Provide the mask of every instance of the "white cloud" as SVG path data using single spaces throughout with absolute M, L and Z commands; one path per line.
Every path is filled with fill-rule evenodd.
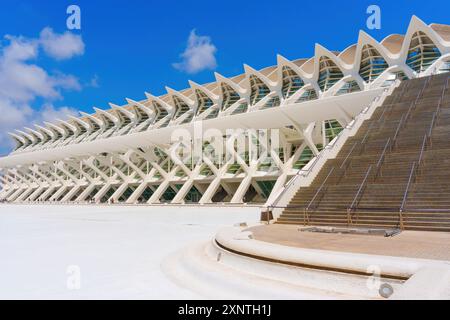
M 39 48 L 44 45 L 41 38 L 37 39 L 28 39 L 23 37 L 5 36 L 7 42 L 5 46 L 0 47 L 0 150 L 6 146 L 12 146 L 11 140 L 6 133 L 27 126 L 32 126 L 32 123 L 41 123 L 45 121 L 51 121 L 57 118 L 65 118 L 65 114 L 74 114 L 75 110 L 68 107 L 54 107 L 53 102 L 62 98 L 61 90 L 81 90 L 81 85 L 75 76 L 57 72 L 50 73 L 33 62 L 39 57 Z M 67 57 L 81 51 L 73 50 L 66 50 L 64 54 L 58 52 L 57 57 Z M 54 39 L 62 39 L 63 44 L 69 36 L 53 34 Z M 41 103 L 41 107 L 34 106 L 37 100 Z
M 217 65 L 215 54 L 217 51 L 217 49 L 211 41 L 211 38 L 207 36 L 201 36 L 197 35 L 195 29 L 190 32 L 187 47 L 181 55 L 182 61 L 178 63 L 173 63 L 173 67 L 179 70 L 192 74 L 208 69 L 211 70 L 215 69 Z
M 40 119 L 41 120 L 37 122 L 53 122 L 59 119 L 65 119 L 69 116 L 77 116 L 78 112 L 74 109 L 70 107 L 64 106 L 56 108 L 53 104 L 47 103 L 48 104 L 44 104 L 39 113 Z
M 10 42 L 8 46 L 3 48 L 3 53 L 2 51 L 3 58 L 5 62 L 18 61 L 23 61 L 38 57 L 38 42 L 32 39 L 28 39 L 21 37 L 15 37 L 7 34 L 4 38 Z
M 17 124 L 22 125 L 26 124 L 28 117 L 32 115 L 33 111 L 30 106 L 26 104 L 22 104 L 0 97 L 0 128 L 5 129 L 11 129 L 13 125 Z M 0 136 L 4 133 L 3 131 L 0 135 Z
M 87 84 L 84 85 L 87 87 L 96 88 L 100 88 L 99 77 L 96 73 Z
M 40 34 L 40 43 L 47 55 L 58 60 L 70 59 L 74 56 L 84 54 L 85 46 L 81 36 L 74 34 L 70 32 L 66 32 L 62 34 L 55 34 L 51 28 L 47 27 L 42 30 Z

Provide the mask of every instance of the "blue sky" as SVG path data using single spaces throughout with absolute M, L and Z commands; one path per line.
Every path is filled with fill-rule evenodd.
M 50 104 L 53 111 L 58 111 L 61 107 L 92 112 L 92 107 L 107 108 L 109 102 L 123 105 L 125 96 L 136 100 L 143 99 L 145 91 L 158 95 L 165 93 L 164 86 L 180 89 L 186 88 L 188 78 L 202 84 L 214 80 L 212 68 L 227 77 L 241 73 L 243 62 L 257 68 L 275 64 L 277 52 L 290 59 L 313 56 L 314 43 L 319 43 L 332 50 L 342 50 L 357 40 L 359 28 L 364 30 L 379 40 L 391 33 L 404 33 L 414 13 L 427 23 L 433 22 L 450 24 L 450 5 L 448 0 L 429 0 L 424 2 L 415 0 L 381 1 L 350 0 L 346 2 L 336 1 L 321 1 L 319 7 L 315 1 L 234 1 L 118 1 L 53 1 L 48 0 L 32 1 L 3 1 L 0 13 L 1 51 L 10 44 L 9 35 L 19 39 L 38 39 L 43 29 L 49 26 L 55 36 L 66 33 L 66 8 L 73 3 L 81 8 L 81 30 L 73 32 L 82 40 L 84 48 L 66 59 L 57 59 L 51 54 L 39 53 L 26 63 L 37 66 L 54 77 L 61 75 L 75 78 L 78 85 L 58 84 L 53 86 L 58 93 L 57 98 L 37 94 L 27 99 L 26 104 L 33 110 L 42 110 L 43 106 Z M 214 54 L 217 66 L 193 74 L 176 68 L 172 65 L 181 60 L 180 54 L 185 51 L 189 35 L 194 28 L 197 35 L 209 37 L 209 45 L 216 47 Z M 382 30 L 366 30 L 366 8 L 375 3 L 381 7 Z M 8 141 L 0 136 L 0 153 L 5 154 L 11 147 Z M 0 135 L 13 124 L 5 120 L 0 126 Z M 30 110 L 24 123 L 35 119 Z M 24 104 L 16 103 L 11 106 L 19 108 Z

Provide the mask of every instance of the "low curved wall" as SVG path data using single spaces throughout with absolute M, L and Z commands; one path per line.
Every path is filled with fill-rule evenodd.
M 220 247 L 235 253 L 262 260 L 304 267 L 367 275 L 373 275 L 375 269 L 383 277 L 398 279 L 408 279 L 419 271 L 425 268 L 445 268 L 450 270 L 450 262 L 434 260 L 361 254 L 290 247 L 251 239 L 251 232 L 244 232 L 240 227 L 228 227 L 220 230 L 215 236 L 215 240 Z

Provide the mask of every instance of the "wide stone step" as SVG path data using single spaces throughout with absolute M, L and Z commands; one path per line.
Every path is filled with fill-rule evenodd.
M 405 230 L 418 231 L 426 231 L 443 232 L 450 232 L 450 227 L 440 226 L 411 226 L 407 225 L 406 227 L 405 225 Z

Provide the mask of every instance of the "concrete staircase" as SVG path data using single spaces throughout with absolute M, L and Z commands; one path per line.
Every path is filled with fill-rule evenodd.
M 450 104 L 449 73 L 405 81 L 385 100 L 383 105 L 376 110 L 371 119 L 365 121 L 355 136 L 349 138 L 335 159 L 327 161 L 310 186 L 299 190 L 277 221 L 277 223 L 301 224 L 319 226 L 350 226 L 392 228 L 400 228 L 410 230 L 450 231 Z

